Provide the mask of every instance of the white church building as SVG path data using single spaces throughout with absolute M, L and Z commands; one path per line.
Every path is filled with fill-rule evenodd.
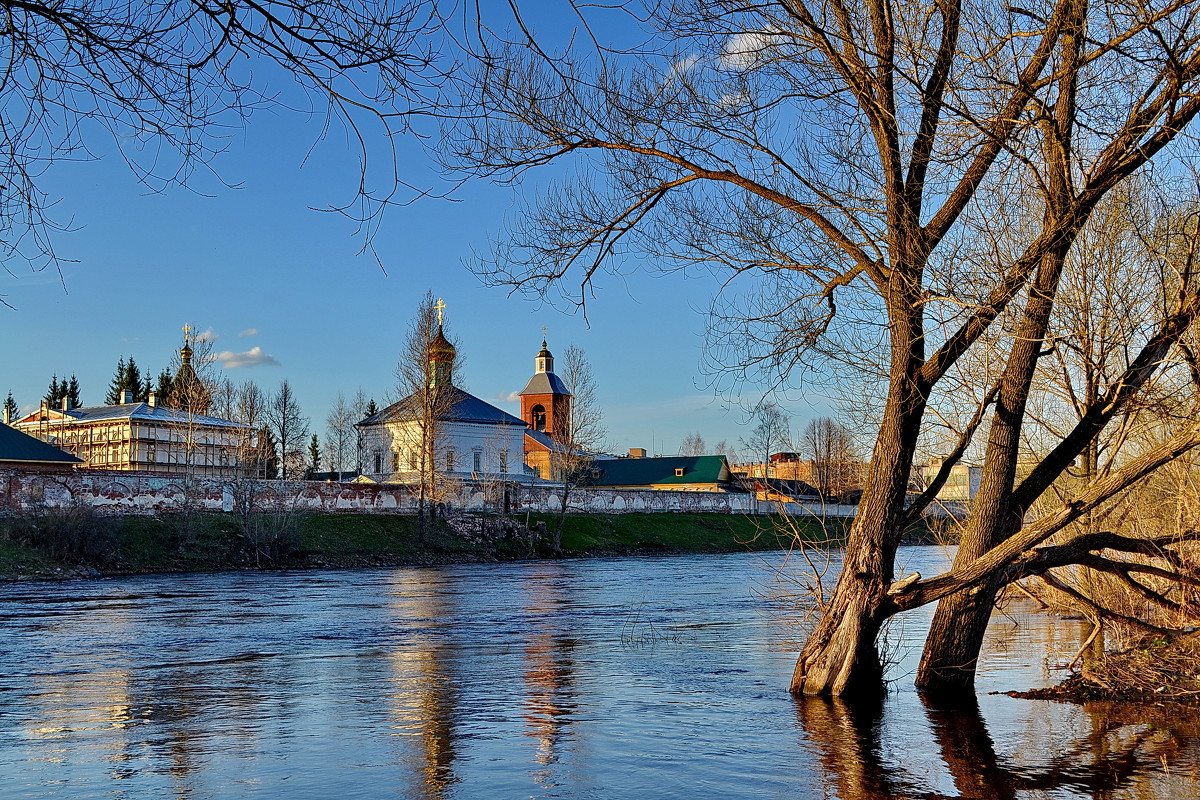
M 432 439 L 431 467 L 445 478 L 469 480 L 520 480 L 526 477 L 524 458 L 526 422 L 453 385 L 450 379 L 456 354 L 454 346 L 444 337 L 439 320 L 439 329 L 430 347 L 428 372 L 429 386 L 385 408 L 357 424 L 362 440 L 362 472 L 366 478 L 379 482 L 414 482 L 418 475 L 429 471 L 421 468 L 426 439 Z M 437 420 L 431 427 L 432 437 L 424 435 L 431 415 Z M 437 412 L 432 415 L 427 405 L 436 402 Z

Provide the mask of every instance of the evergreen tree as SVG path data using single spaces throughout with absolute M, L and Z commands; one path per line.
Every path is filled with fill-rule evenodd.
M 310 473 L 315 473 L 320 471 L 320 447 L 317 434 L 313 433 L 311 437 L 309 448 Z
M 66 396 L 70 399 L 70 408 L 77 408 L 82 406 L 79 382 L 74 374 L 72 374 L 68 384 L 65 380 L 62 387 Z
M 10 420 L 16 420 L 19 414 L 19 408 L 14 399 L 10 389 L 3 405 L 3 408 Z
M 43 397 L 44 402 L 52 408 L 57 407 L 61 400 L 63 390 L 55 373 L 53 376 L 47 392 Z
M 126 388 L 124 384 L 127 371 L 126 364 L 123 356 L 119 359 L 116 371 L 104 400 L 105 405 L 116 405 L 120 403 L 121 399 L 121 391 Z
M 121 392 L 127 392 L 126 402 L 142 402 L 148 398 L 149 376 L 144 381 L 141 371 L 132 357 L 127 361 L 122 357 L 118 362 L 117 368 L 105 399 L 105 405 L 116 405 L 121 403 Z
M 143 392 L 143 382 L 141 372 L 135 361 L 131 356 L 126 366 L 126 374 L 121 388 L 128 392 L 130 402 L 140 402 L 145 400 L 146 398 Z
M 148 372 L 144 377 L 140 391 L 141 399 L 148 402 L 150 393 L 154 390 L 154 383 Z
M 165 369 L 159 372 L 157 379 L 157 387 L 156 392 L 158 403 L 164 403 L 171 393 L 173 389 L 173 378 L 169 371 Z
M 364 419 L 373 416 L 378 413 L 378 410 L 375 402 L 373 398 L 369 400 L 365 413 Z

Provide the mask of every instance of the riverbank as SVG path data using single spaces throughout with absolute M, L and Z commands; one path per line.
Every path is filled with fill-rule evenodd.
M 736 552 L 789 548 L 798 541 L 821 545 L 841 545 L 850 521 L 844 518 L 791 520 L 712 513 L 568 515 L 559 554 L 550 551 L 548 531 L 557 523 L 552 515 L 515 515 L 511 517 L 460 514 L 433 522 L 421 536 L 414 516 L 369 514 L 320 514 L 259 521 L 248 534 L 242 520 L 234 514 L 197 513 L 190 515 L 104 517 L 78 510 L 0 520 L 0 580 L 52 579 L 131 574 L 285 568 L 296 569 L 399 566 L 562 557 Z

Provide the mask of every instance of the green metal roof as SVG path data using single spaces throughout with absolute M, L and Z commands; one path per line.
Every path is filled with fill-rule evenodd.
M 0 462 L 14 461 L 35 464 L 81 464 L 82 460 L 56 447 L 4 424 L 0 423 Z
M 725 457 L 721 455 L 707 456 L 682 456 L 606 459 L 593 462 L 592 469 L 600 474 L 585 481 L 588 486 L 617 486 L 684 485 L 700 483 L 726 483 L 731 479 Z M 676 473 L 682 469 L 682 476 Z

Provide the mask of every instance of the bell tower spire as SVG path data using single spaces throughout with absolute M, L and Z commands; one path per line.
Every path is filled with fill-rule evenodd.
M 563 432 L 569 417 L 571 393 L 554 372 L 554 358 L 548 347 L 545 335 L 547 329 L 543 327 L 543 339 L 541 349 L 535 357 L 535 372 L 520 395 L 522 418 L 530 429 L 553 435 L 557 432 Z

